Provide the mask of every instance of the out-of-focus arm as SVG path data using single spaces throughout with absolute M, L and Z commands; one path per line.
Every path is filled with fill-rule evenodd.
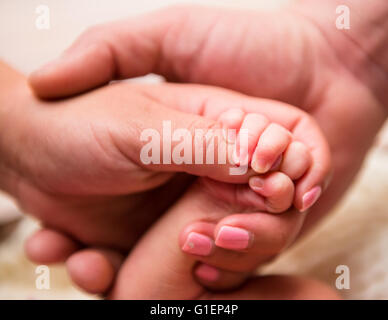
M 12 194 L 16 188 L 16 174 L 13 169 L 10 168 L 10 155 L 12 152 L 8 137 L 9 130 L 18 130 L 11 122 L 9 115 L 18 105 L 18 93 L 23 86 L 26 87 L 26 81 L 23 75 L 19 73 L 0 60 L 0 189 Z
M 372 91 L 381 104 L 388 108 L 388 0 L 327 0 L 323 1 L 319 0 L 297 0 L 290 5 L 296 11 L 309 18 L 322 32 L 327 41 L 336 51 L 338 58 L 357 78 L 368 86 Z M 349 13 L 349 29 L 340 27 L 347 20 L 341 20 Z

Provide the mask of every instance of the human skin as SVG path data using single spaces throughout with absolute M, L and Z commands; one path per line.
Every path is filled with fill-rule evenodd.
M 0 75 L 1 86 L 4 90 L 1 96 L 1 130 L 0 146 L 1 158 L 1 187 L 16 198 L 24 210 L 34 214 L 42 220 L 46 226 L 62 230 L 84 244 L 112 246 L 117 249 L 128 250 L 142 233 L 180 194 L 193 179 L 181 175 L 173 178 L 171 172 L 166 172 L 168 165 L 163 166 L 161 170 L 150 170 L 150 166 L 143 168 L 137 153 L 143 145 L 138 136 L 142 126 L 156 128 L 161 125 L 159 111 L 176 125 L 188 128 L 193 127 L 206 129 L 215 126 L 214 121 L 189 114 L 184 114 L 168 108 L 144 95 L 143 91 L 127 84 L 108 87 L 90 94 L 62 101 L 44 102 L 36 98 L 28 87 L 26 80 L 22 75 L 2 64 Z M 136 226 L 125 218 L 132 211 L 137 213 Z M 121 229 L 105 228 L 109 220 L 114 225 L 120 223 Z M 130 155 L 125 153 L 125 148 L 136 153 L 133 161 Z M 192 166 L 193 170 L 209 170 L 209 168 L 198 166 Z M 156 209 L 149 201 L 150 197 L 159 203 Z M 220 174 L 229 177 L 227 168 Z M 117 103 L 111 99 L 121 97 Z M 150 111 L 156 118 L 148 116 Z M 141 127 L 136 127 L 136 120 Z M 93 228 L 93 224 L 100 227 Z
M 343 31 L 337 30 L 326 12 L 334 12 L 338 1 L 327 1 L 318 5 L 319 1 L 295 2 L 291 7 L 272 13 L 251 12 L 195 7 L 178 7 L 162 10 L 146 15 L 92 28 L 81 36 L 62 58 L 33 74 L 30 81 L 34 89 L 41 97 L 63 96 L 81 91 L 105 83 L 113 78 L 124 78 L 142 75 L 153 72 L 163 75 L 169 80 L 208 84 L 225 87 L 251 95 L 276 99 L 299 106 L 313 115 L 324 131 L 334 154 L 334 166 L 337 173 L 333 177 L 334 190 L 325 194 L 326 200 L 308 216 L 307 227 L 322 216 L 342 195 L 358 170 L 367 151 L 386 117 L 385 102 L 387 97 L 377 94 L 387 83 L 374 80 L 380 78 L 385 66 L 370 61 L 370 56 L 377 55 L 373 61 L 383 61 L 387 50 L 377 50 L 383 46 L 385 34 L 372 24 L 374 11 L 368 10 L 370 16 L 353 23 L 352 33 L 365 35 L 369 30 L 375 34 L 373 42 L 382 43 L 380 47 L 371 42 L 371 37 L 359 39 L 364 49 L 352 48 Z M 364 6 L 374 7 L 361 1 L 344 1 L 360 12 L 364 12 Z M 386 2 L 376 0 L 375 4 L 380 6 L 379 17 L 387 13 Z M 355 33 L 354 29 L 364 31 Z M 228 45 L 223 43 L 228 38 Z
M 128 105 L 136 102 L 136 111 L 145 105 L 152 110 L 152 104 L 155 100 L 148 101 L 142 94 L 148 90 L 148 98 L 162 92 L 169 97 L 156 107 L 163 108 L 174 97 L 177 105 L 171 104 L 172 109 L 180 104 L 179 92 L 186 102 L 191 91 L 194 97 L 191 105 L 194 111 L 202 105 L 202 101 L 216 93 L 217 98 L 209 106 L 209 111 L 216 114 L 230 106 L 244 104 L 247 111 L 266 111 L 266 106 L 271 105 L 269 101 L 248 98 L 222 90 L 209 89 L 192 86 L 186 89 L 164 85 L 159 92 L 155 86 L 134 86 L 123 84 L 101 89 L 86 95 L 62 101 L 48 102 L 39 101 L 31 94 L 22 76 L 1 64 L 3 84 L 11 94 L 3 98 L 2 102 L 1 150 L 4 175 L 1 180 L 5 189 L 17 198 L 22 207 L 42 220 L 45 225 L 71 235 L 83 244 L 104 245 L 114 248 L 129 249 L 145 222 L 126 217 L 133 211 L 138 215 L 146 215 L 146 221 L 156 217 L 150 207 L 142 205 L 142 201 L 157 200 L 160 192 L 160 197 L 166 197 L 166 193 L 158 189 L 151 193 L 129 196 L 120 193 L 137 192 L 160 185 L 171 177 L 154 179 L 155 171 L 147 172 L 133 161 L 126 159 L 129 170 L 123 170 L 122 174 L 128 174 L 132 184 L 126 187 L 121 184 L 117 190 L 110 183 L 110 179 L 119 180 L 117 173 L 123 164 L 115 157 L 112 162 L 118 167 L 107 165 L 103 155 L 113 153 L 104 140 L 98 140 L 99 145 L 106 146 L 102 156 L 99 149 L 95 150 L 95 132 L 88 140 L 89 127 L 84 123 L 85 116 L 89 124 L 96 125 L 101 124 L 100 117 L 107 123 L 114 122 L 114 126 L 120 127 L 121 122 L 115 122 L 119 119 L 139 119 L 141 115 L 128 113 Z M 272 103 L 274 109 L 269 114 L 279 122 L 287 126 L 300 127 L 294 123 L 302 112 L 280 103 Z M 58 250 L 62 250 L 68 253 L 77 249 L 77 243 L 63 246 L 59 243 L 63 240 L 54 233 L 48 234 L 40 233 Z M 105 250 L 105 256 L 119 264 L 120 260 L 119 255 Z M 163 110 L 165 118 L 170 116 L 181 125 L 186 125 L 174 114 L 168 114 L 168 110 Z M 121 108 L 114 105 L 114 96 L 119 96 Z M 72 149 L 71 160 L 67 157 L 66 148 Z M 83 178 L 82 173 L 88 167 L 88 174 Z M 201 125 L 199 118 L 194 118 L 196 125 Z M 78 139 L 72 135 L 73 132 L 84 139 Z M 203 126 L 215 127 L 205 121 Z M 322 147 L 328 149 L 320 136 Z M 147 183 L 139 186 L 144 178 Z M 297 214 L 300 221 L 304 215 Z M 120 138 L 113 136 L 108 141 Z M 111 276 L 109 271 L 102 276 Z M 162 210 L 159 201 L 158 212 Z M 168 185 L 170 194 L 173 187 Z M 207 111 L 203 109 L 203 114 L 207 116 Z M 311 133 L 317 130 L 310 127 Z M 54 260 L 60 258 L 56 253 Z M 137 225 L 131 227 L 135 220 Z M 101 286 L 93 289 L 99 291 Z M 71 130 L 66 131 L 71 124 Z M 65 180 L 63 170 L 66 170 Z M 88 152 L 83 152 L 86 147 Z
M 387 86 L 386 65 L 388 51 L 386 46 L 387 1 L 362 2 L 364 1 L 309 1 L 295 2 L 292 6 L 275 13 L 247 12 L 205 8 L 172 8 L 141 17 L 93 28 L 84 34 L 76 44 L 59 62 L 32 76 L 32 85 L 41 96 L 63 96 L 102 84 L 114 77 L 124 78 L 153 72 L 161 74 L 169 80 L 210 84 L 237 90 L 251 95 L 276 99 L 297 105 L 308 112 L 318 121 L 328 140 L 333 154 L 334 175 L 331 185 L 307 217 L 304 226 L 306 231 L 318 221 L 342 196 L 358 171 L 366 154 L 385 119 L 387 96 L 383 89 Z M 349 31 L 336 29 L 334 11 L 338 4 L 350 5 L 351 9 L 351 27 Z M 66 61 L 66 56 L 74 58 Z
M 41 101 L 34 96 L 21 75 L 2 64 L 3 87 L 7 86 L 11 95 L 3 98 L 1 124 L 1 138 L 0 149 L 2 156 L 1 166 L 5 169 L 2 182 L 5 189 L 18 200 L 23 209 L 37 216 L 47 225 L 68 233 L 85 244 L 112 246 L 127 250 L 143 230 L 140 224 L 131 228 L 138 231 L 133 235 L 127 233 L 129 225 L 122 224 L 119 229 L 109 230 L 103 219 L 103 212 L 110 212 L 107 219 L 112 219 L 112 227 L 120 221 L 126 222 L 123 216 L 130 210 L 144 211 L 138 218 L 148 223 L 156 218 L 147 211 L 157 211 L 156 217 L 162 213 L 170 202 L 164 191 L 152 190 L 168 182 L 176 171 L 228 182 L 247 183 L 249 177 L 256 174 L 250 169 L 245 175 L 229 175 L 232 164 L 221 165 L 157 164 L 144 165 L 139 157 L 143 143 L 138 139 L 142 130 L 152 128 L 162 133 L 162 120 L 170 120 L 173 128 L 188 128 L 194 138 L 194 129 L 213 129 L 220 125 L 215 121 L 224 110 L 242 105 L 246 112 L 267 113 L 274 121 L 295 132 L 295 138 L 309 145 L 328 172 L 330 165 L 328 148 L 323 136 L 314 121 L 296 108 L 280 103 L 251 98 L 221 89 L 213 89 L 192 85 L 188 86 L 170 85 L 136 85 L 125 83 L 108 86 L 87 94 L 60 101 Z M 287 209 L 291 203 L 287 202 L 282 205 L 274 201 L 272 210 L 270 201 L 267 206 L 257 200 L 262 206 L 254 206 L 259 210 L 282 211 Z M 144 206 L 146 198 L 158 200 L 159 209 L 154 209 L 150 205 Z M 315 182 L 322 185 L 325 178 L 324 170 Z M 192 112 L 183 113 L 178 109 L 190 107 Z M 303 130 L 309 131 L 309 139 L 304 139 Z M 101 224 L 101 228 L 93 228 L 90 224 Z M 289 178 L 284 184 L 294 186 Z M 173 200 L 177 196 L 171 191 Z M 195 115 L 202 113 L 206 118 Z M 13 76 L 16 81 L 9 81 Z M 205 100 L 208 104 L 203 108 Z M 174 141 L 172 148 L 178 143 Z

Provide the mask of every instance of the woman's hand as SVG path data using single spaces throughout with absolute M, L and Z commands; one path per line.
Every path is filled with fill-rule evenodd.
M 335 27 L 334 11 L 338 1 L 334 0 L 324 4 L 317 1 L 297 2 L 292 6 L 279 12 L 252 12 L 196 7 L 177 7 L 165 9 L 138 17 L 94 27 L 84 33 L 60 59 L 33 74 L 30 79 L 31 85 L 40 97 L 61 97 L 80 92 L 108 82 L 113 79 L 134 77 L 153 72 L 164 76 L 168 80 L 216 85 L 232 89 L 255 96 L 277 99 L 296 105 L 310 113 L 323 129 L 332 151 L 334 172 L 332 185 L 309 214 L 305 226 L 310 227 L 337 202 L 351 183 L 386 116 L 383 104 L 386 98 L 379 93 L 386 82 L 378 81 L 384 73 L 383 57 L 388 51 L 384 49 L 384 40 L 387 35 L 372 23 L 374 11 L 370 10 L 366 16 L 353 24 L 352 29 L 363 30 L 362 35 L 369 30 L 376 35 L 373 39 L 380 43 L 383 49 L 372 53 L 373 47 L 365 36 L 360 39 L 365 50 L 358 48 L 346 51 L 350 42 Z M 376 13 L 381 19 L 387 11 L 386 1 L 374 0 L 381 7 Z M 365 2 L 356 0 L 352 9 L 364 12 Z M 369 56 L 376 56 L 378 63 L 372 67 Z
M 144 165 L 140 158 L 140 151 L 145 143 L 139 138 L 142 130 L 150 128 L 159 132 L 162 138 L 162 120 L 170 120 L 173 128 L 185 128 L 190 130 L 201 129 L 205 132 L 218 124 L 213 120 L 179 111 L 179 106 L 168 106 L 162 101 L 147 94 L 148 86 L 138 86 L 125 83 L 105 87 L 83 95 L 59 101 L 42 101 L 34 96 L 23 76 L 1 64 L 0 80 L 11 84 L 1 97 L 0 152 L 1 184 L 18 202 L 24 210 L 40 219 L 45 225 L 65 232 L 84 244 L 100 245 L 129 250 L 141 234 L 181 194 L 192 179 L 186 175 L 176 175 L 177 171 L 198 175 L 230 178 L 227 166 L 178 165 L 174 163 L 159 165 Z M 190 101 L 186 91 L 184 101 Z M 191 99 L 195 103 L 199 99 Z

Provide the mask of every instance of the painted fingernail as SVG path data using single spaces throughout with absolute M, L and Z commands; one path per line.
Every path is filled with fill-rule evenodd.
M 256 176 L 249 178 L 249 186 L 255 191 L 262 191 L 264 184 L 264 182 L 262 178 Z
M 312 189 L 304 194 L 302 198 L 302 207 L 301 212 L 303 212 L 310 208 L 318 199 L 320 196 L 322 192 L 322 188 L 319 186 L 313 188 Z
M 214 282 L 218 280 L 220 276 L 220 274 L 219 270 L 211 266 L 205 264 L 201 264 L 196 268 L 195 272 L 194 272 L 197 277 L 208 282 Z
M 215 243 L 218 246 L 227 249 L 241 250 L 249 247 L 251 240 L 251 234 L 246 230 L 239 228 L 228 226 L 222 226 L 219 231 Z
M 195 232 L 191 232 L 187 237 L 187 239 L 185 243 L 182 248 L 183 251 L 190 254 L 198 255 L 202 256 L 206 256 L 210 255 L 212 251 L 214 246 L 213 241 L 212 239 L 204 235 Z

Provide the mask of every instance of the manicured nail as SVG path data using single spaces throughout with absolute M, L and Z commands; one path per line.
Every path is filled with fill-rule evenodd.
M 262 178 L 256 176 L 249 178 L 249 186 L 255 191 L 262 191 L 264 184 L 264 182 Z
M 258 158 L 254 156 L 253 160 L 252 158 L 251 166 L 254 171 L 258 173 L 263 174 L 269 171 L 271 167 L 271 164 L 261 159 L 256 159 Z
M 243 229 L 229 226 L 223 226 L 219 231 L 216 239 L 215 244 L 220 247 L 227 249 L 241 250 L 249 247 L 251 240 L 251 234 L 247 231 Z
M 320 186 L 319 186 L 312 188 L 312 189 L 304 194 L 302 198 L 302 207 L 301 212 L 303 212 L 310 208 L 318 199 L 320 197 L 322 190 Z
M 195 275 L 199 278 L 208 282 L 213 282 L 218 280 L 220 276 L 220 274 L 219 270 L 211 266 L 204 264 L 202 264 L 198 266 L 195 271 Z
M 183 251 L 190 254 L 198 255 L 202 256 L 206 256 L 210 255 L 214 247 L 212 239 L 204 235 L 195 232 L 191 232 L 187 237 L 187 239 L 185 243 L 182 248 Z

